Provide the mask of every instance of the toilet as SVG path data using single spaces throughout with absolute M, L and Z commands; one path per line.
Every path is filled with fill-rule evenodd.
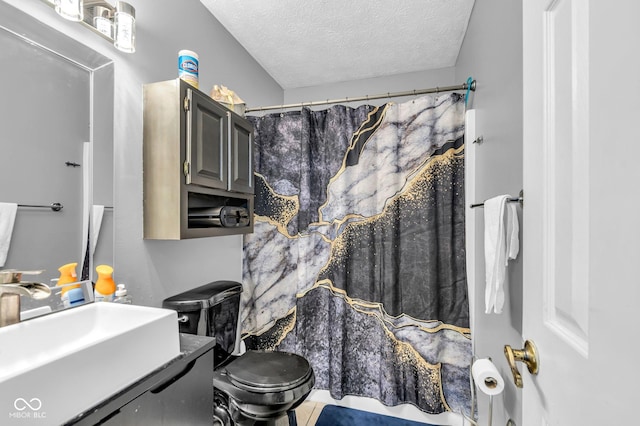
M 163 300 L 163 307 L 178 311 L 179 331 L 185 333 L 215 337 L 214 358 L 214 417 L 218 424 L 226 425 L 264 425 L 275 424 L 277 419 L 288 416 L 291 425 L 295 425 L 295 416 L 293 409 L 303 402 L 310 392 L 315 382 L 313 370 L 305 358 L 293 353 L 272 351 L 258 351 L 250 350 L 241 355 L 233 355 L 238 334 L 240 298 L 242 287 L 241 283 L 230 281 L 216 281 Z

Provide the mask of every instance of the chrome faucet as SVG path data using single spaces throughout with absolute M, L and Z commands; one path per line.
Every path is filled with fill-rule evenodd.
M 20 296 L 27 296 L 34 299 L 43 299 L 49 297 L 51 291 L 49 287 L 44 284 L 35 282 L 24 282 L 20 281 L 23 272 L 11 270 L 2 270 L 0 273 L 0 327 L 18 323 L 20 320 Z M 39 273 L 43 271 L 28 271 L 34 273 Z

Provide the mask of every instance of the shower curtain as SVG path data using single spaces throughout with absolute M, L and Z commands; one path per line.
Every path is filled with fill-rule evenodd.
M 387 405 L 411 403 L 427 413 L 470 412 L 470 379 L 471 347 L 465 265 L 464 214 L 464 96 L 456 94 L 421 97 L 403 103 L 353 108 L 339 105 L 320 111 L 303 110 L 249 118 L 255 127 L 256 200 L 254 233 L 244 237 L 244 289 L 241 310 L 243 337 L 248 348 L 284 350 L 307 357 L 316 375 L 315 389 L 327 389 L 335 400 L 348 395 L 372 397 Z

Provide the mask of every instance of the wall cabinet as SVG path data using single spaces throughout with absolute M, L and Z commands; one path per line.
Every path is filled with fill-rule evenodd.
M 144 239 L 179 239 L 248 233 L 253 231 L 254 178 L 253 173 L 253 127 L 246 119 L 229 110 L 182 80 L 177 79 L 144 85 L 143 173 L 144 177 Z

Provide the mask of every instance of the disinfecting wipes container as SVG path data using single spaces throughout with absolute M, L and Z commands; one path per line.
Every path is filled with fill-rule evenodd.
M 196 88 L 198 88 L 198 75 L 199 67 L 198 54 L 192 51 L 188 50 L 180 50 L 178 60 L 178 72 L 179 78 L 187 82 Z

